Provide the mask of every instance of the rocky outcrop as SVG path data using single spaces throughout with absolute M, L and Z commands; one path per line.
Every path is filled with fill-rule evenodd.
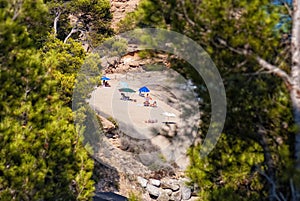
M 198 197 L 192 196 L 193 188 L 187 185 L 188 180 L 183 178 L 178 179 L 174 179 L 164 178 L 160 180 L 149 178 L 151 179 L 142 178 L 144 177 L 138 177 L 137 180 L 138 182 L 145 190 L 150 196 L 152 200 L 163 201 L 180 201 L 185 200 L 189 201 L 194 200 Z
M 111 28 L 112 27 L 114 30 L 117 26 L 117 25 L 120 21 L 120 20 L 124 19 L 126 14 L 130 12 L 132 12 L 137 8 L 139 1 L 140 0 L 112 0 L 110 1 L 111 7 L 111 11 L 113 15 L 112 22 Z
M 150 66 L 156 64 L 154 65 L 159 65 L 167 67 L 169 66 L 168 55 L 166 54 L 159 54 L 154 58 L 140 58 L 137 47 L 132 49 L 133 48 L 127 47 L 127 51 L 128 53 L 120 58 L 120 57 L 115 56 L 103 59 L 102 60 L 102 65 L 105 69 L 105 73 L 110 74 L 117 73 L 138 72 L 144 72 Z
M 98 116 L 99 120 L 101 121 L 102 127 L 104 131 L 104 132 L 108 133 L 106 132 L 111 132 L 116 129 L 116 127 L 112 122 L 105 118 L 99 115 Z

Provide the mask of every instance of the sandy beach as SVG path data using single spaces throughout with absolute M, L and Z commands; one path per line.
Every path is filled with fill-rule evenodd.
M 111 117 L 117 121 L 121 130 L 128 135 L 137 139 L 151 139 L 151 142 L 159 147 L 167 160 L 179 162 L 185 166 L 188 158 L 184 155 L 186 150 L 191 144 L 196 132 L 192 129 L 197 122 L 197 112 L 187 114 L 186 107 L 195 112 L 196 104 L 196 100 L 192 101 L 193 96 L 192 92 L 184 88 L 185 80 L 175 74 L 167 72 L 146 72 L 142 73 L 112 74 L 105 75 L 111 79 L 108 82 L 111 87 L 98 86 L 93 92 L 90 101 L 91 107 L 106 118 Z M 170 122 L 178 127 L 178 136 L 171 141 L 163 136 L 159 135 L 159 131 L 167 124 L 164 122 Z M 156 102 L 158 107 L 147 107 L 143 105 L 145 98 L 140 96 L 138 90 L 144 86 L 150 89 L 148 93 L 152 99 L 150 103 Z M 121 100 L 121 95 L 120 88 L 128 88 L 133 89 L 136 93 L 123 92 L 125 95 L 130 97 L 133 101 Z M 172 114 L 172 116 L 166 116 L 164 113 Z

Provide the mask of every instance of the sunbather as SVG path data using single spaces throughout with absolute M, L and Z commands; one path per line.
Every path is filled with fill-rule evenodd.
M 103 80 L 105 81 L 104 84 L 105 87 L 110 87 L 110 85 L 107 81 Z
M 150 103 L 150 107 L 157 107 L 157 102 L 155 100 L 151 105 Z
M 145 101 L 144 104 L 144 106 L 150 106 L 150 102 L 149 101 Z
M 130 100 L 130 97 L 125 95 L 124 93 L 121 93 L 121 97 L 122 95 L 121 100 Z

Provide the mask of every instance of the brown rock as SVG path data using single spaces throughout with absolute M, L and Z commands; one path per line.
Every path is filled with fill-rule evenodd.
M 161 182 L 161 187 L 164 189 L 171 189 L 173 191 L 178 191 L 180 187 L 178 181 L 173 179 L 162 179 Z
M 99 115 L 97 116 L 99 117 L 102 124 L 104 130 L 109 131 L 111 131 L 115 129 L 116 128 L 114 124 L 110 121 L 103 117 Z
M 170 197 L 169 196 L 165 191 L 161 191 L 161 192 L 157 200 L 158 201 L 169 201 Z
M 182 195 L 181 196 L 181 191 L 179 191 L 172 193 L 172 194 L 169 200 L 174 201 L 181 201 Z

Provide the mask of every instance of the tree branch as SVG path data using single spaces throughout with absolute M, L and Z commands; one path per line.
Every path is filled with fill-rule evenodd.
M 193 27 L 197 24 L 192 20 L 190 19 L 188 15 L 185 7 L 185 3 L 184 0 L 180 0 L 180 2 L 182 5 L 183 12 L 184 16 L 189 24 L 191 24 Z
M 72 29 L 66 38 L 64 39 L 64 43 L 66 43 L 69 38 L 70 38 L 72 34 L 78 32 L 78 29 L 74 27 Z
M 264 172 L 258 167 L 257 168 L 258 173 L 259 173 L 266 178 L 269 183 L 271 184 L 272 188 L 272 194 L 270 196 L 275 198 L 276 200 L 281 201 L 281 200 L 278 196 L 276 192 L 276 185 L 274 181 Z
M 54 29 L 54 33 L 56 36 L 57 32 L 57 26 L 59 18 L 61 14 L 61 11 L 57 11 L 56 13 L 56 17 L 55 17 L 53 25 Z
M 248 56 L 254 56 L 254 59 L 259 63 L 261 67 L 270 72 L 273 73 L 284 80 L 286 82 L 291 85 L 293 83 L 291 77 L 284 71 L 276 66 L 273 65 L 268 62 L 259 56 L 255 56 L 251 51 L 244 49 L 240 49 L 234 48 L 229 45 L 228 45 L 226 41 L 220 38 L 218 38 L 219 43 L 226 47 L 233 52 L 234 52 L 241 55 Z
M 258 56 L 255 57 L 256 60 L 261 66 L 267 70 L 268 70 L 281 78 L 285 81 L 290 84 L 292 84 L 292 80 L 290 76 L 284 71 L 276 66 L 273 65 L 268 62 L 262 58 Z
M 13 21 L 15 21 L 19 15 L 20 13 L 21 8 L 23 4 L 23 1 L 18 1 L 14 7 L 14 14 L 12 18 Z
M 292 17 L 293 12 L 292 11 L 290 7 L 285 0 L 280 0 L 280 2 L 284 5 L 288 12 L 290 17 Z

